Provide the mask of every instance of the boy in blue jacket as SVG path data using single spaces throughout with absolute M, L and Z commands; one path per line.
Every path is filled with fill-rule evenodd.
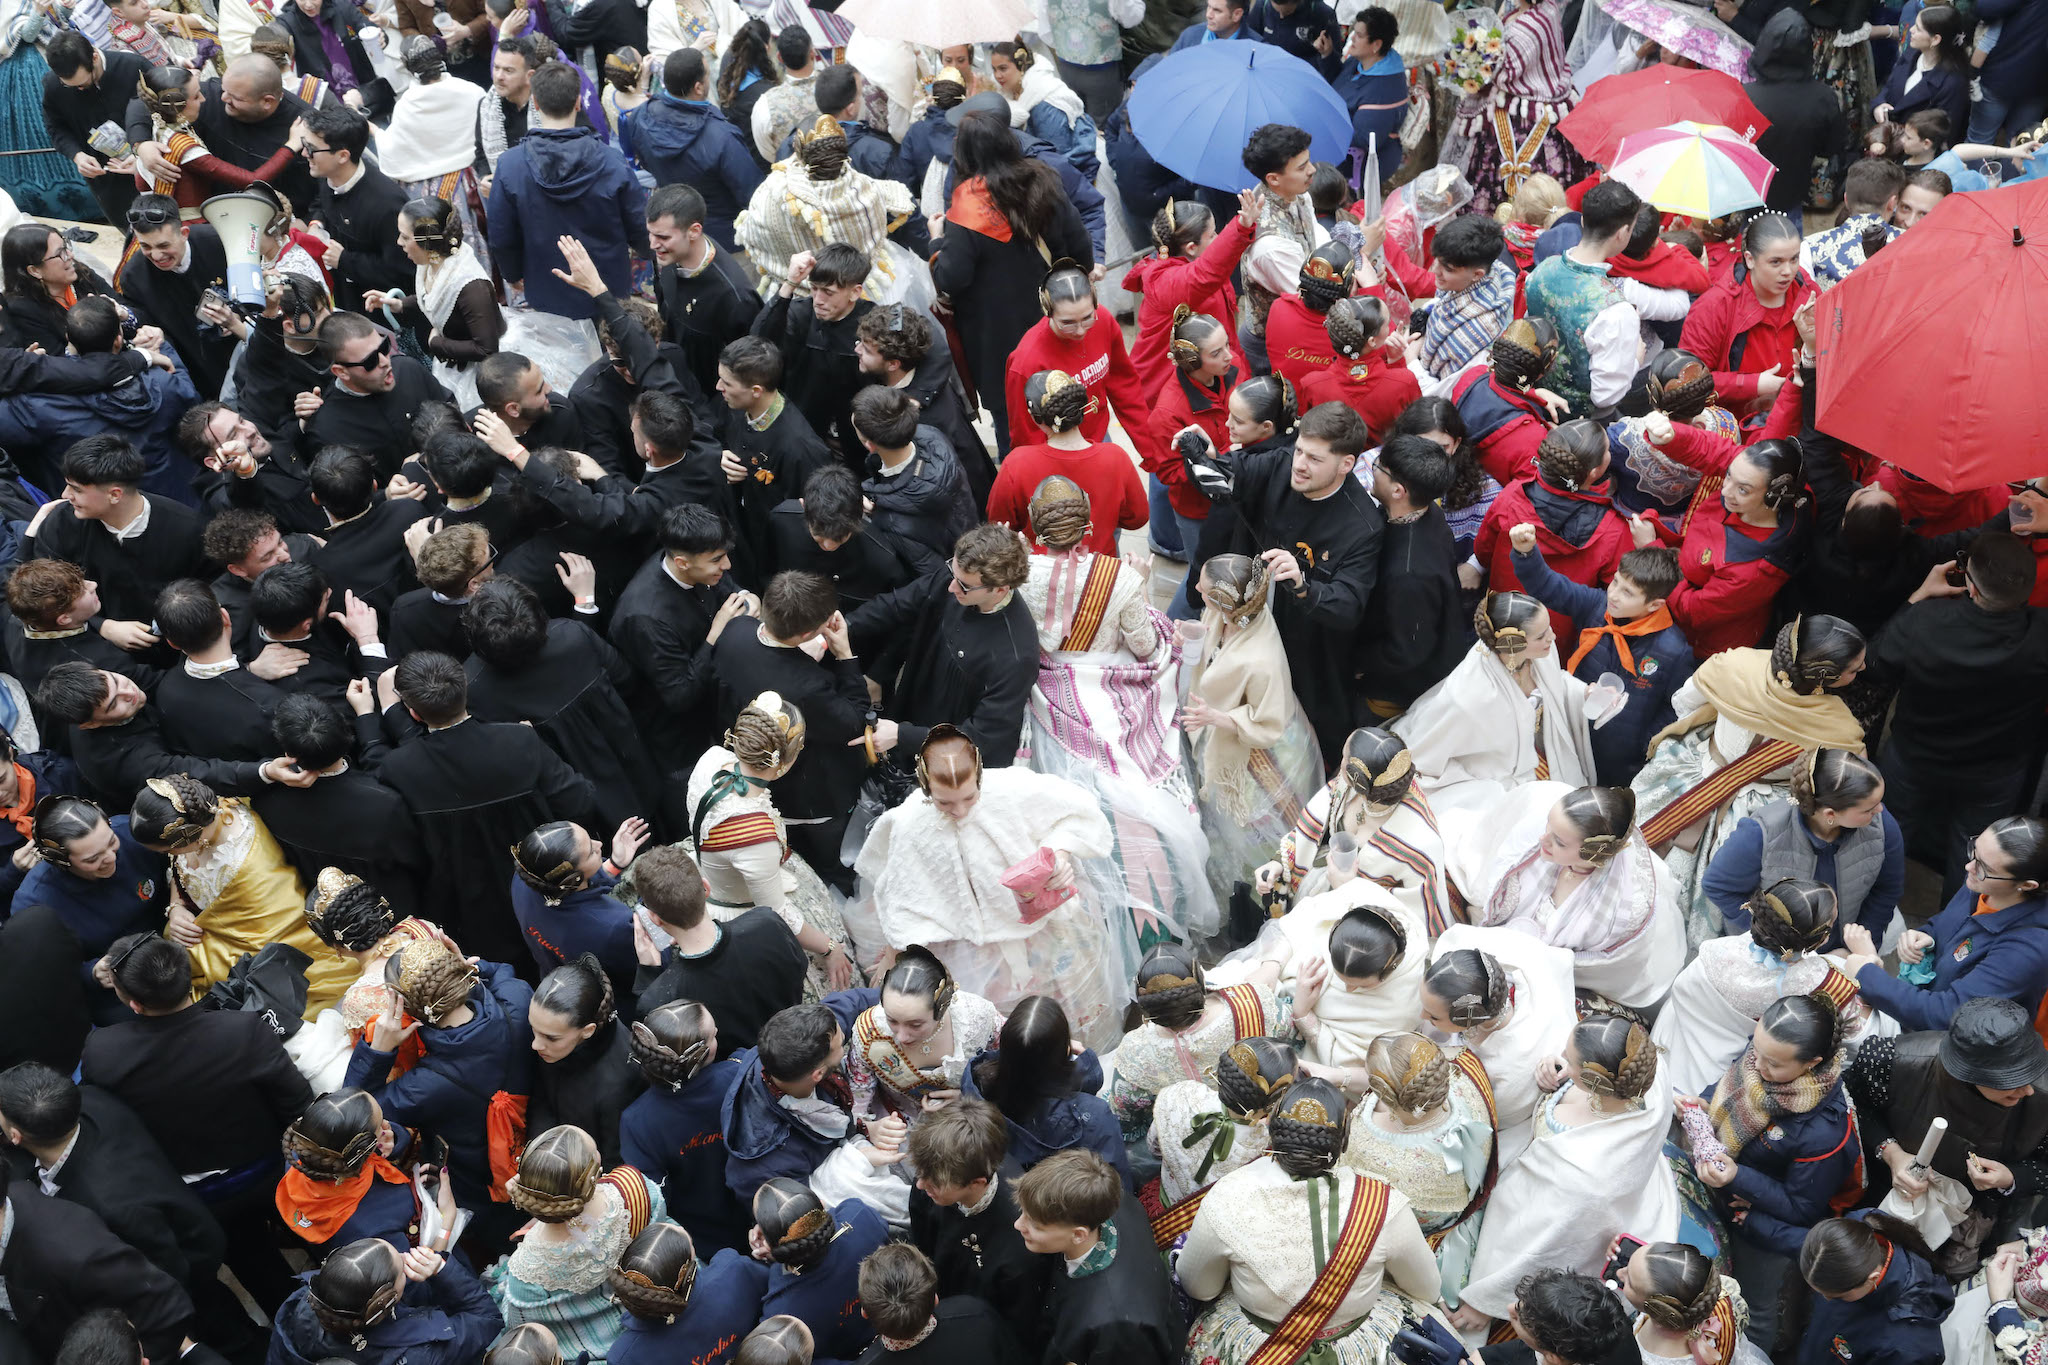
M 1523 523 L 1510 528 L 1511 561 L 1524 589 L 1553 611 L 1569 616 L 1581 631 L 1576 649 L 1563 661 L 1567 670 L 1590 684 L 1607 672 L 1623 678 L 1628 687 L 1626 708 L 1590 735 L 1598 783 L 1626 787 L 1645 761 L 1648 742 L 1673 716 L 1671 697 L 1695 670 L 1693 651 L 1668 611 L 1666 600 L 1681 578 L 1676 551 L 1663 547 L 1639 548 L 1623 554 L 1614 577 L 1605 589 L 1576 583 L 1559 575 L 1546 564 L 1537 546 L 1534 525 Z

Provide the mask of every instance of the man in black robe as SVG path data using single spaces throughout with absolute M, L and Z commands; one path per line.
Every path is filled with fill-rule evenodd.
M 856 352 L 858 325 L 876 306 L 861 297 L 861 289 L 872 268 L 869 258 L 855 246 L 833 241 L 814 253 L 800 253 L 788 262 L 789 276 L 752 323 L 752 333 L 775 343 L 785 359 L 784 393 L 844 463 L 857 469 L 865 455 L 849 424 L 851 396 L 866 384 Z M 812 293 L 805 299 L 794 298 L 796 285 L 809 281 Z
M 237 337 L 220 326 L 201 322 L 197 312 L 208 290 L 226 292 L 226 256 L 216 230 L 204 223 L 182 224 L 176 199 L 152 193 L 138 196 L 128 212 L 136 249 L 116 276 L 116 285 L 143 323 L 159 327 L 176 350 L 201 397 L 216 395 L 227 376 Z
M 522 942 L 510 897 L 511 847 L 537 827 L 550 821 L 573 820 L 589 829 L 601 828 L 592 784 L 563 761 L 529 725 L 492 724 L 470 719 L 463 665 L 446 655 L 417 651 L 390 672 L 405 715 L 425 729 L 394 749 L 378 769 L 379 778 L 399 792 L 416 819 L 428 862 L 427 903 L 440 908 L 446 928 L 466 952 L 514 965 L 532 962 Z
M 216 600 L 230 613 L 232 635 L 238 656 L 252 656 L 261 650 L 248 647 L 255 634 L 254 621 L 249 609 L 252 584 L 264 572 L 275 565 L 292 562 L 308 562 L 319 545 L 310 536 L 298 533 L 282 534 L 275 519 L 265 511 L 232 507 L 213 516 L 206 525 L 201 543 L 209 562 L 226 566 L 211 584 Z
M 977 512 L 984 508 L 996 471 L 964 401 L 950 351 L 944 343 L 935 344 L 934 331 L 922 311 L 900 304 L 881 307 L 863 316 L 858 326 L 857 356 L 862 373 L 873 382 L 908 391 L 921 407 L 920 423 L 934 427 L 948 439 L 961 465 Z
M 1021 1211 L 1016 1201 L 1015 1184 L 1022 1166 L 1008 1155 L 1008 1124 L 1000 1111 L 983 1099 L 962 1099 L 922 1118 L 909 1135 L 911 1162 L 919 1177 L 909 1197 L 910 1241 L 930 1258 L 938 1275 L 937 1291 L 941 1296 L 973 1295 L 994 1307 L 1035 1361 L 1043 1348 L 1042 1309 L 1053 1263 L 1026 1246 L 1015 1225 Z
M 320 355 L 317 338 L 319 326 L 333 311 L 323 282 L 312 277 L 286 272 L 281 277 L 279 287 L 268 295 L 264 312 L 251 320 L 248 341 L 233 369 L 233 406 L 281 445 L 288 424 L 299 434 L 305 429 L 298 409 L 317 410 L 317 403 L 303 395 L 318 395 L 331 376 Z
M 599 340 L 606 353 L 604 359 L 592 363 L 574 383 L 568 401 L 584 434 L 583 450 L 609 473 L 636 480 L 645 473 L 645 458 L 631 429 L 635 400 L 644 392 L 662 393 L 684 400 L 705 427 L 715 415 L 689 368 L 685 352 L 671 342 L 657 340 L 661 330 L 658 312 L 643 299 L 617 300 L 607 293 L 597 296 Z
M 372 458 L 380 481 L 390 479 L 414 451 L 413 422 L 426 403 L 451 401 L 451 395 L 425 368 L 407 356 L 395 354 L 395 339 L 358 313 L 336 312 L 320 323 L 318 334 L 321 353 L 333 378 L 305 427 L 316 448 L 338 445 L 360 450 Z
M 553 446 L 578 451 L 584 446 L 581 424 L 567 397 L 553 394 L 541 368 L 525 356 L 509 351 L 501 351 L 477 363 L 476 378 L 481 410 L 487 410 L 504 423 L 511 435 L 530 451 Z
M 1233 500 L 1240 517 L 1232 550 L 1266 560 L 1275 586 L 1273 611 L 1293 675 L 1294 688 L 1333 771 L 1339 762 L 1343 740 L 1356 725 L 1352 682 L 1355 639 L 1376 581 L 1384 517 L 1351 469 L 1369 442 L 1363 419 L 1350 408 L 1331 401 L 1302 415 L 1294 447 L 1259 453 L 1238 465 Z
M 705 231 L 706 206 L 701 193 L 687 183 L 662 186 L 649 195 L 646 213 L 650 248 L 660 268 L 656 277 L 656 296 L 667 340 L 681 347 L 690 373 L 703 393 L 709 394 L 716 388 L 718 360 L 725 346 L 749 330 L 761 307 L 747 267 L 736 257 L 719 248 Z
M 324 232 L 331 243 L 324 262 L 332 278 L 337 308 L 361 312 L 366 291 L 412 290 L 416 270 L 397 243 L 397 216 L 409 196 L 397 183 L 381 171 L 362 162 L 371 126 L 363 115 L 345 106 L 314 111 L 307 119 L 309 137 L 303 154 L 307 167 L 323 181 L 305 216 Z
M 1386 518 L 1375 585 L 1356 642 L 1357 695 L 1362 702 L 1380 702 L 1387 715 L 1404 708 L 1448 675 L 1470 647 L 1470 613 L 1463 605 L 1457 569 L 1463 559 L 1437 501 L 1448 490 L 1454 471 L 1448 455 L 1428 437 L 1401 435 L 1388 439 L 1373 466 L 1372 491 Z
M 309 477 L 312 493 L 331 522 L 321 536 L 325 542 L 308 558 L 325 572 L 333 584 L 353 593 L 380 611 L 388 610 L 399 594 L 418 586 L 405 536 L 407 528 L 430 515 L 420 503 L 405 498 L 383 498 L 377 489 L 375 469 L 369 456 L 351 449 L 325 450 L 315 461 Z
M 282 71 L 270 58 L 250 52 L 228 62 L 222 79 L 201 81 L 202 106 L 192 131 L 212 155 L 249 172 L 259 170 L 290 138 L 295 121 L 311 116 L 311 107 L 284 89 Z M 182 172 L 164 160 L 155 141 L 151 115 L 139 97 L 128 102 L 126 130 L 140 169 L 159 180 L 177 181 Z M 300 207 L 312 204 L 316 182 L 302 159 L 291 159 L 272 183 Z
M 759 906 L 721 923 L 708 915 L 705 884 L 696 863 L 678 847 L 658 844 L 635 859 L 635 882 L 642 904 L 657 921 L 657 931 L 646 943 L 635 943 L 639 961 L 634 983 L 636 1011 L 642 1017 L 673 1000 L 688 999 L 704 1005 L 712 1014 L 722 1044 L 736 1051 L 756 1045 L 761 1027 L 778 1011 L 801 1002 L 809 963 L 806 953 L 775 911 Z
M 275 751 L 270 721 L 285 692 L 243 666 L 234 655 L 227 614 L 204 581 L 184 578 L 166 587 L 155 604 L 154 618 L 169 645 L 185 656 L 182 664 L 169 671 L 157 688 L 156 701 L 164 719 L 167 739 L 174 748 L 225 760 L 259 762 Z
M 279 752 L 290 754 L 313 780 L 308 788 L 269 786 L 257 793 L 252 806 L 310 888 L 326 867 L 338 867 L 374 885 L 392 905 L 395 918 L 431 912 L 421 893 L 429 871 L 417 824 L 401 796 L 376 778 L 373 771 L 387 751 L 370 697 L 352 694 L 348 699 L 354 726 L 331 704 L 311 696 L 288 696 L 279 704 L 272 725 Z
M 296 770 L 284 757 L 273 757 L 261 763 L 229 761 L 175 752 L 165 744 L 161 716 L 138 685 L 121 674 L 97 669 L 81 661 L 70 661 L 53 666 L 36 692 L 37 707 L 56 721 L 71 725 L 70 750 L 81 774 L 110 809 L 126 810 L 147 779 L 185 772 L 224 796 L 253 796 L 272 783 L 310 787 L 312 775 Z
M 936 1290 L 937 1276 L 931 1261 L 916 1247 L 893 1243 L 877 1249 L 861 1263 L 858 1280 L 862 1310 L 879 1336 L 857 1358 L 856 1365 L 880 1365 L 893 1361 L 903 1365 L 945 1365 L 969 1359 L 987 1365 L 1025 1365 L 1027 1357 L 1015 1333 L 988 1302 L 969 1296 L 941 1297 Z
M 32 1181 L 0 1183 L 0 1211 L 9 1233 L 0 1249 L 0 1285 L 8 1298 L 10 1319 L 0 1322 L 0 1354 L 11 1360 L 54 1360 L 70 1326 L 93 1308 L 115 1307 L 134 1325 L 147 1359 L 174 1360 L 192 1324 L 192 1300 L 171 1278 L 111 1232 L 99 1217 L 81 1205 L 43 1195 Z
M 872 601 L 851 616 L 848 623 L 851 639 L 862 656 L 878 654 L 891 644 L 904 641 L 902 671 L 884 690 L 885 719 L 877 724 L 877 747 L 897 752 L 902 766 L 912 766 L 932 724 L 956 724 L 979 749 L 989 767 L 1008 766 L 1019 748 L 1025 710 L 1039 663 L 1038 637 L 1030 612 L 1015 590 L 1028 578 L 1028 555 L 1020 538 L 1008 527 L 984 523 L 961 536 L 950 566 Z
M 854 877 L 840 857 L 846 824 L 870 764 L 862 742 L 871 712 L 866 684 L 829 582 L 814 575 L 793 572 L 775 575 L 760 597 L 760 622 L 737 621 L 721 632 L 711 658 L 720 685 L 719 724 L 729 724 L 741 708 L 765 692 L 775 692 L 798 709 L 806 720 L 806 744 L 789 772 L 770 785 L 777 807 L 785 821 L 788 841 L 823 878 L 850 896 Z M 827 647 L 822 659 L 803 648 L 821 636 Z
M 212 517 L 231 510 L 261 515 L 277 529 L 291 534 L 294 552 L 302 559 L 312 543 L 306 534 L 320 532 L 328 522 L 311 496 L 308 475 L 312 453 L 303 426 L 294 418 L 287 419 L 274 442 L 255 421 L 227 405 L 206 400 L 186 410 L 177 427 L 177 438 L 187 457 L 203 471 L 193 477 L 203 514 Z M 225 562 L 209 553 L 214 563 Z
M 168 582 L 196 574 L 204 567 L 200 520 L 189 508 L 139 488 L 146 467 L 143 455 L 122 436 L 91 436 L 74 444 L 62 457 L 67 498 L 46 504 L 28 524 L 26 557 L 47 557 L 72 563 L 97 584 L 105 620 L 100 633 L 123 649 L 142 650 L 157 643 L 148 627 L 156 595 Z
M 15 566 L 7 581 L 8 614 L 4 632 L 7 669 L 32 697 L 47 672 L 58 664 L 73 660 L 126 675 L 147 690 L 155 687 L 163 671 L 108 640 L 90 625 L 102 610 L 96 587 L 72 565 L 60 560 L 37 558 Z
M 740 591 L 729 576 L 731 531 L 723 517 L 701 504 L 685 503 L 670 510 L 661 523 L 662 549 L 637 570 L 618 600 L 610 626 L 610 639 L 634 671 L 626 699 L 661 772 L 685 783 L 694 759 L 719 738 L 717 692 L 712 653 L 716 641 L 731 623 L 755 610 L 753 595 Z
M 620 693 L 633 685 L 633 672 L 622 656 L 581 620 L 549 620 L 532 591 L 517 580 L 497 577 L 479 587 L 464 613 L 473 655 L 467 666 L 470 711 L 481 721 L 525 722 L 593 786 L 603 831 L 611 831 L 635 815 L 647 819 L 661 838 L 660 783 L 656 765 Z
M 918 576 L 912 566 L 867 528 L 861 484 L 853 473 L 843 466 L 830 465 L 813 472 L 800 497 L 783 501 L 771 514 L 768 557 L 775 571 L 796 570 L 817 574 L 832 582 L 842 610 L 852 612 L 878 596 L 904 586 Z
M 257 666 L 266 652 L 285 655 L 294 666 L 271 681 L 284 694 L 311 693 L 338 705 L 352 680 L 372 678 L 390 665 L 375 610 L 348 591 L 336 597 L 326 576 L 314 563 L 293 561 L 277 564 L 264 571 L 252 586 L 249 604 L 254 636 L 237 652 Z
M 1182 1359 L 1186 1333 L 1170 1277 L 1154 1247 L 1149 1218 L 1135 1196 L 1125 1191 L 1115 1169 L 1093 1151 L 1079 1148 L 1056 1152 L 1022 1175 L 1014 1187 L 1024 1215 L 1023 1238 L 1033 1251 L 1065 1256 L 1065 1264 L 1051 1276 L 1046 1308 L 1049 1331 L 1043 1359 L 1077 1365 L 1175 1365 Z M 1103 1235 L 1113 1226 L 1114 1240 Z
M 812 472 L 834 461 L 833 453 L 780 388 L 784 373 L 782 354 L 776 344 L 750 335 L 730 343 L 720 355 L 718 389 L 727 409 L 720 423 L 721 466 L 737 501 L 736 529 L 741 548 L 752 551 L 767 544 L 769 516 L 777 503 L 804 486 Z

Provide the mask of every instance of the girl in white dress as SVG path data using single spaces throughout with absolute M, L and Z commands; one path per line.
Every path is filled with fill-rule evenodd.
M 1685 1243 L 1661 1242 L 1637 1248 L 1624 1267 L 1617 1285 L 1626 1304 L 1639 1314 L 1635 1332 L 1644 1365 L 1768 1365 L 1769 1357 L 1744 1336 L 1749 1310 L 1734 1279 L 1719 1274 L 1712 1259 Z
M 923 1114 L 959 1099 L 962 1073 L 977 1055 L 994 1044 L 1002 1017 L 984 998 L 958 989 L 941 960 L 919 944 L 904 949 L 881 982 L 880 1001 L 856 1017 L 846 1041 L 845 1071 L 854 1097 L 854 1113 L 898 1114 L 914 1124 Z
M 1218 1061 L 1214 1087 L 1195 1081 L 1179 1081 L 1160 1093 L 1149 1143 L 1160 1164 L 1159 1202 L 1170 1211 L 1232 1171 L 1264 1155 L 1269 1148 L 1266 1118 L 1299 1074 L 1295 1050 L 1272 1038 L 1255 1038 L 1232 1044 Z
M 1534 1113 L 1543 1093 L 1536 1083 L 1537 1064 L 1558 1053 L 1577 1019 L 1571 954 L 1511 930 L 1454 925 L 1439 938 L 1424 978 L 1421 1000 L 1422 1025 L 1445 1042 L 1459 1044 L 1479 1058 L 1493 1084 L 1498 1134 L 1496 1148 L 1500 1169 L 1507 1170 L 1531 1144 Z

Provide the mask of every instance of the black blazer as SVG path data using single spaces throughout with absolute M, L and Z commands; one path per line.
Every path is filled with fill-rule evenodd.
M 75 1070 L 91 1023 L 80 967 L 85 955 L 78 939 L 53 907 L 17 904 L 0 930 L 0 1070 L 33 1059 L 67 1075 Z
M 90 1085 L 79 1088 L 82 1109 L 76 1141 L 55 1175 L 58 1198 L 91 1210 L 115 1234 L 186 1289 L 215 1275 L 225 1252 L 225 1235 L 212 1213 L 172 1167 L 162 1149 L 131 1110 L 105 1090 Z M 32 1155 L 15 1148 L 8 1155 L 14 1181 L 30 1188 L 39 1183 Z
M 137 1330 L 144 1355 L 152 1360 L 175 1361 L 192 1316 L 192 1302 L 182 1288 L 134 1248 L 117 1238 L 100 1218 L 85 1207 L 40 1194 L 32 1183 L 16 1182 L 9 1186 L 5 1202 L 12 1215 L 5 1251 L 0 1254 L 0 1268 L 14 1319 L 45 1360 L 54 1359 L 68 1329 L 87 1311 L 107 1306 L 120 1309 Z
M 83 1080 L 121 1098 L 158 1140 L 180 1175 L 244 1167 L 277 1158 L 283 1131 L 314 1099 L 310 1086 L 287 1055 L 277 1034 L 259 1013 L 209 1010 L 195 1004 L 168 1015 L 136 1018 L 92 1033 L 83 1052 Z M 205 1123 L 193 1123 L 194 1115 L 205 1115 Z

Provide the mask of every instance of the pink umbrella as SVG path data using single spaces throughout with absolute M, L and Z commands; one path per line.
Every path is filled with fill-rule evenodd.
M 1763 204 L 1775 167 L 1750 143 L 1726 127 L 1683 121 L 1623 137 L 1609 177 L 1629 186 L 1660 210 L 1707 220 Z

